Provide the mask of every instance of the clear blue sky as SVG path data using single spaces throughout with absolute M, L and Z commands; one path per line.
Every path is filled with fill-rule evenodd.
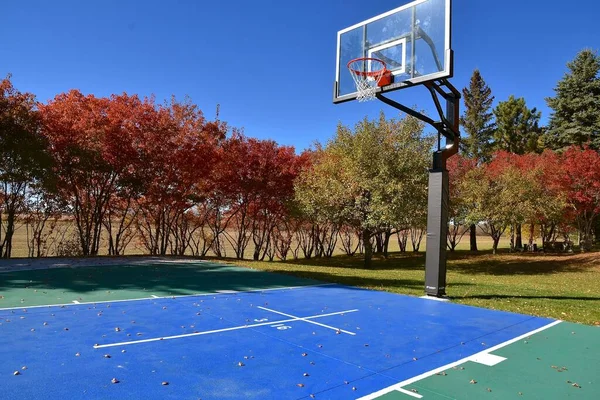
M 189 94 L 209 118 L 213 118 L 217 102 L 221 105 L 221 118 L 233 126 L 243 127 L 248 136 L 275 139 L 279 144 L 294 145 L 300 151 L 316 140 L 324 142 L 333 135 L 337 122 L 353 124 L 366 115 L 375 117 L 382 108 L 390 117 L 397 112 L 380 102 L 332 104 L 332 88 L 335 72 L 336 31 L 406 3 L 402 0 L 251 0 L 209 1 L 205 0 L 117 1 L 8 0 L 2 3 L 0 30 L 0 77 L 12 72 L 14 83 L 20 90 L 34 92 L 42 102 L 72 88 L 100 96 L 124 92 L 146 95 L 155 94 L 158 100 Z M 543 98 L 553 95 L 553 88 L 565 72 L 565 64 L 584 48 L 600 49 L 600 3 L 596 0 L 579 0 L 575 2 L 532 0 L 454 0 L 453 45 L 455 52 L 455 76 L 451 82 L 459 89 L 465 87 L 474 68 L 479 68 L 498 101 L 506 100 L 510 94 L 525 97 L 529 106 L 541 108 L 544 122 L 549 113 Z M 408 105 L 431 111 L 431 102 L 425 89 L 419 87 L 396 92 L 390 96 Z

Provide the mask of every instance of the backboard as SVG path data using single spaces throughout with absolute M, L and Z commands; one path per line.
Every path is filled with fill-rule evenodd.
M 393 77 L 392 83 L 379 89 L 382 93 L 433 80 L 451 77 L 453 73 L 453 59 L 451 47 L 451 0 L 417 0 L 342 30 L 338 32 L 337 39 L 336 78 L 334 88 L 334 104 L 356 99 L 356 88 L 355 83 L 347 67 L 348 62 L 357 58 L 376 58 L 385 62 Z M 364 72 L 370 72 L 371 62 L 364 62 Z

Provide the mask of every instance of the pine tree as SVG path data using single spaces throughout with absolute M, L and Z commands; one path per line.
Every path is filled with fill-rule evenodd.
M 462 90 L 466 110 L 460 121 L 467 135 L 461 142 L 461 149 L 467 158 L 473 158 L 482 162 L 489 161 L 491 153 L 492 139 L 495 126 L 491 109 L 494 98 L 491 93 L 491 90 L 482 77 L 480 71 L 475 69 L 471 78 L 469 87 Z M 476 228 L 476 224 L 470 225 L 470 251 L 477 251 Z
M 548 131 L 544 138 L 545 145 L 553 149 L 562 149 L 574 144 L 580 146 L 587 144 L 596 150 L 600 150 L 600 57 L 591 50 L 587 49 L 580 52 L 575 59 L 567 64 L 569 70 L 558 83 L 555 89 L 556 97 L 546 98 L 547 104 L 553 111 L 550 117 Z
M 463 146 L 462 149 L 467 157 L 477 159 L 481 161 L 488 161 L 491 153 L 491 149 L 493 134 L 495 129 L 494 116 L 491 109 L 494 98 L 491 93 L 491 90 L 482 77 L 479 70 L 475 69 L 471 78 L 469 87 L 462 90 L 466 109 L 464 114 L 461 118 L 461 123 L 467 135 L 462 141 Z
M 535 109 L 528 109 L 524 98 L 515 98 L 512 94 L 507 101 L 500 102 L 493 111 L 496 118 L 497 128 L 494 134 L 494 150 L 502 150 L 521 155 L 527 153 L 540 151 L 540 140 L 542 131 L 538 124 L 542 114 Z

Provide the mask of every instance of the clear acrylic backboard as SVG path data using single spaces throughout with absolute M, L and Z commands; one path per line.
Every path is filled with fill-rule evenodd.
M 453 60 L 451 46 L 451 0 L 417 0 L 342 30 L 338 32 L 337 38 L 336 79 L 334 89 L 334 104 L 356 99 L 356 86 L 351 74 L 347 67 L 349 61 L 359 58 L 375 58 L 383 61 L 393 76 L 393 82 L 379 89 L 381 93 L 433 80 L 451 77 L 453 72 Z M 364 62 L 364 72 L 370 72 L 371 62 Z

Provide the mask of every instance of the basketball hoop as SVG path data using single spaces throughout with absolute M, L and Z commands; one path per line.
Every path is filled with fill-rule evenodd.
M 389 78 L 391 75 L 387 69 L 385 62 L 376 58 L 357 58 L 348 62 L 347 66 L 351 74 L 356 85 L 357 100 L 360 102 L 375 100 L 376 96 L 377 88 L 382 86 L 382 79 L 384 76 L 388 77 L 385 80 L 389 85 Z

